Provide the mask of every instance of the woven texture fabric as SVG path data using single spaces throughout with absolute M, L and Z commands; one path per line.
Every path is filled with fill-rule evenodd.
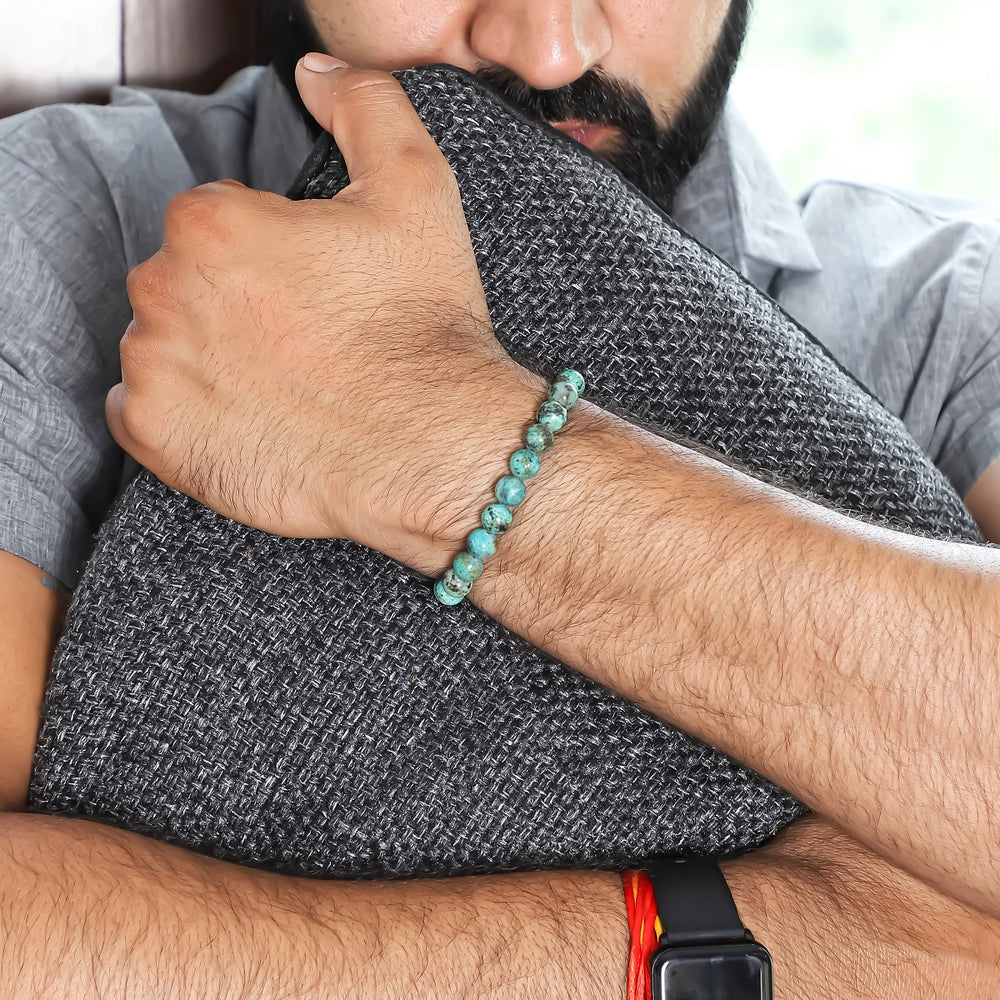
M 74 600 L 51 672 L 31 788 L 34 808 L 101 818 L 234 861 L 323 876 L 407 876 L 566 866 L 625 867 L 653 852 L 726 853 L 761 843 L 802 812 L 783 790 L 559 664 L 466 604 L 446 611 L 433 600 L 429 581 L 381 555 L 348 542 L 280 539 L 226 520 L 143 473 L 108 517 Z M 974 541 L 978 536 L 960 501 L 900 425 L 776 307 L 572 141 L 525 119 L 453 68 L 433 67 L 400 74 L 403 85 L 456 172 L 497 335 L 512 357 L 547 374 L 571 364 L 587 376 L 591 401 L 709 446 L 763 476 L 789 482 L 864 516 L 905 530 Z M 347 182 L 342 161 L 329 140 L 320 142 L 294 194 L 329 198 Z

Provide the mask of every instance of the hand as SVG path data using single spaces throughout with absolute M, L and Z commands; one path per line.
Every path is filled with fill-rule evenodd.
M 229 517 L 284 535 L 345 537 L 387 550 L 386 538 L 423 505 L 435 503 L 447 475 L 466 475 L 458 454 L 463 421 L 492 409 L 492 383 L 505 374 L 526 378 L 495 339 L 454 175 L 395 79 L 390 74 L 343 68 L 320 74 L 299 66 L 297 79 L 304 101 L 319 122 L 333 133 L 346 160 L 352 183 L 331 201 L 294 202 L 229 181 L 206 185 L 175 197 L 167 208 L 163 249 L 131 273 L 127 287 L 135 315 L 121 343 L 122 381 L 107 395 L 107 420 L 117 441 L 163 481 Z M 454 492 L 470 505 L 469 489 L 456 479 Z M 523 403 L 520 420 L 533 404 Z

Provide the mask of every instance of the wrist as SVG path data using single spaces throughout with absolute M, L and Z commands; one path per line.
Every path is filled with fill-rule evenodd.
M 407 481 L 393 515 L 381 528 L 386 544 L 374 546 L 393 558 L 427 575 L 440 576 L 451 564 L 472 530 L 480 526 L 479 517 L 484 507 L 495 501 L 494 489 L 498 480 L 509 473 L 508 460 L 521 446 L 525 430 L 534 422 L 534 413 L 547 394 L 547 380 L 507 359 L 507 363 L 489 368 L 469 380 L 451 394 L 461 415 L 447 422 L 442 421 L 430 438 L 418 447 L 424 459 L 399 472 Z
M 626 987 L 626 1000 L 652 1000 L 652 987 L 650 975 L 650 959 L 658 946 L 662 930 L 652 885 L 647 874 L 639 870 L 629 870 L 622 873 L 622 884 L 624 892 L 630 939 Z
M 622 998 L 627 948 L 627 928 L 618 875 L 599 871 L 554 871 L 388 882 L 315 882 L 308 910 L 312 918 L 343 944 L 332 953 L 341 958 L 341 975 L 329 984 L 328 995 L 375 996 L 434 996 L 440 998 L 490 997 L 494 1000 L 557 996 Z
M 630 479 L 644 476 L 642 459 L 634 451 L 634 439 L 621 432 L 622 422 L 584 399 L 574 408 L 565 427 L 558 433 L 554 447 L 543 457 L 543 466 L 517 511 L 515 523 L 498 546 L 497 557 L 489 561 L 471 596 L 478 607 L 568 664 L 587 672 L 557 637 L 579 621 L 572 609 L 597 608 L 592 620 L 592 637 L 604 636 L 604 626 L 618 630 L 623 626 L 617 616 L 630 610 L 621 598 L 620 574 L 628 575 L 628 588 L 653 586 L 650 574 L 636 576 L 626 565 L 611 565 L 602 557 L 628 532 L 639 512 L 629 506 L 632 495 Z M 645 524 L 625 541 L 629 552 L 641 562 L 649 531 Z M 658 512 L 667 517 L 670 504 L 661 504 Z M 666 573 L 660 573 L 656 585 L 665 585 Z M 595 678 L 609 684 L 610 677 Z
M 623 879 L 632 940 L 628 978 L 628 1000 L 689 1000 L 691 996 L 726 997 L 730 1000 L 773 1000 L 772 957 L 745 926 L 729 886 L 716 860 L 703 857 L 651 857 L 644 863 L 644 872 L 625 872 Z

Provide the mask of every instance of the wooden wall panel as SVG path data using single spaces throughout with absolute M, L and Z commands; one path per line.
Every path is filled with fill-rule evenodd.
M 55 100 L 105 100 L 109 86 L 122 81 L 206 92 L 218 86 L 229 74 L 254 59 L 254 0 L 0 0 L 0 116 Z
M 0 116 L 39 104 L 57 101 L 100 99 L 109 86 L 120 80 L 122 43 L 121 0 L 0 0 Z
M 232 72 L 253 60 L 254 3 L 250 0 L 124 0 L 124 77 L 126 81 L 157 86 L 167 86 L 203 92 L 214 88 Z

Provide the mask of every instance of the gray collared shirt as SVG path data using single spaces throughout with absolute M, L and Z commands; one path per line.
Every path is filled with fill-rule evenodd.
M 130 471 L 104 423 L 103 396 L 119 378 L 118 340 L 132 316 L 124 289 L 127 271 L 160 248 L 165 205 L 175 193 L 222 176 L 280 193 L 288 188 L 310 148 L 309 135 L 273 73 L 255 68 L 238 73 L 219 93 L 207 97 L 119 88 L 108 107 L 54 106 L 0 122 L 0 545 L 74 586 L 98 525 Z M 680 192 L 675 214 L 681 225 L 781 303 L 906 422 L 918 441 L 963 495 L 1000 452 L 1000 227 L 989 210 L 969 203 L 847 183 L 823 182 L 795 203 L 735 109 L 728 106 L 707 152 Z

